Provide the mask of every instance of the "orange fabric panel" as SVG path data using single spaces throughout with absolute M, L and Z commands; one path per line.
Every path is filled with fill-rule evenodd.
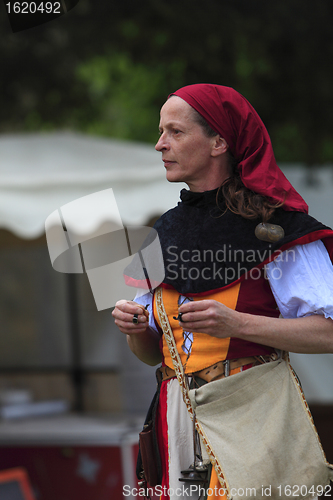
M 210 481 L 207 500 L 227 500 L 227 496 L 224 492 L 224 490 L 219 481 L 216 473 L 214 468 L 212 468 L 211 476 Z
M 187 354 L 183 351 L 182 346 L 184 341 L 183 330 L 178 321 L 174 319 L 178 314 L 178 305 L 179 293 L 173 289 L 163 289 L 163 301 L 174 336 L 179 354 L 186 373 L 191 373 L 205 368 L 219 361 L 226 359 L 227 354 L 230 341 L 230 337 L 221 339 L 201 333 L 193 333 L 193 341 L 191 354 L 186 362 Z M 205 296 L 204 300 L 215 300 L 234 310 L 235 310 L 241 285 L 239 283 L 234 286 L 218 292 Z M 165 364 L 171 368 L 174 368 L 165 339 L 163 338 L 163 354 Z M 194 300 L 203 300 L 200 298 L 194 298 Z M 154 313 L 157 311 L 154 306 Z

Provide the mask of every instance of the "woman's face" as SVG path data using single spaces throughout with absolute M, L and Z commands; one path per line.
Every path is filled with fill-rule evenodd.
M 167 180 L 171 182 L 185 182 L 192 191 L 202 191 L 214 189 L 222 183 L 225 177 L 222 173 L 221 168 L 216 164 L 221 162 L 217 160 L 216 147 L 217 141 L 221 140 L 218 135 L 214 137 L 207 137 L 204 132 L 200 124 L 195 121 L 195 113 L 190 105 L 177 96 L 172 96 L 163 106 L 161 110 L 159 127 L 160 137 L 154 149 L 162 153 L 162 158 L 166 171 Z

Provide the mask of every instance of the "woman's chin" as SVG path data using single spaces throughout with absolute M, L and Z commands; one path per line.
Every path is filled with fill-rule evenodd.
M 176 172 L 167 171 L 166 173 L 166 177 L 167 181 L 172 182 L 184 182 L 184 181 L 179 174 L 175 173 Z

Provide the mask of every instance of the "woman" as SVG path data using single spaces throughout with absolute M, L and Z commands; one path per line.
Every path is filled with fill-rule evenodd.
M 278 350 L 305 353 L 333 352 L 333 268 L 330 260 L 333 256 L 333 232 L 307 215 L 307 205 L 286 179 L 276 164 L 269 136 L 260 118 L 245 98 L 232 89 L 216 85 L 199 84 L 185 87 L 172 94 L 161 109 L 160 136 L 155 148 L 161 152 L 168 182 L 185 182 L 190 189 L 181 191 L 181 201 L 178 206 L 163 215 L 155 225 L 162 246 L 166 276 L 162 285 L 164 304 L 185 372 L 205 381 L 234 374 L 275 358 Z M 169 351 L 159 325 L 153 294 L 136 296 L 135 302 L 118 301 L 113 313 L 117 325 L 127 336 L 129 347 L 138 358 L 152 366 L 162 362 L 162 378 L 156 424 L 163 473 L 162 485 L 175 488 L 179 483 L 180 471 L 189 467 L 193 451 L 190 419 L 182 400 Z M 213 469 L 210 479 L 210 499 L 223 497 L 214 487 L 220 483 Z

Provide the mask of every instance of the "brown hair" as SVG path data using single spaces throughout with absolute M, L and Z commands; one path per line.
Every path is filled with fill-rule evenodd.
M 231 211 L 248 219 L 255 219 L 260 218 L 262 222 L 267 222 L 272 216 L 276 208 L 280 207 L 284 203 L 278 203 L 278 204 L 270 202 L 268 198 L 262 195 L 256 193 L 245 187 L 240 177 L 238 169 L 238 163 L 229 151 L 230 162 L 232 169 L 232 176 L 225 180 L 219 189 L 218 193 L 222 192 L 227 208 Z
M 262 222 L 267 222 L 272 216 L 276 208 L 282 206 L 283 202 L 279 204 L 275 204 L 269 201 L 267 197 L 256 193 L 245 187 L 240 177 L 237 161 L 228 149 L 230 168 L 232 172 L 231 176 L 223 182 L 218 191 L 216 200 L 218 205 L 218 194 L 222 192 L 227 208 L 231 211 L 248 219 L 255 219 L 260 218 Z M 202 128 L 207 137 L 213 137 L 220 134 L 213 130 L 204 118 L 197 111 L 193 109 L 194 113 L 194 119 Z

